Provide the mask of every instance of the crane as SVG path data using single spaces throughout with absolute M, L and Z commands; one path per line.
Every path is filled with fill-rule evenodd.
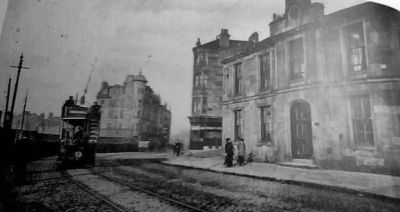
M 95 69 L 95 66 L 97 61 L 97 57 L 95 57 L 94 63 L 92 65 L 92 69 L 91 71 L 85 87 L 84 90 L 84 92 L 80 100 L 80 104 L 83 105 L 85 104 L 85 96 L 87 93 L 89 84 L 92 77 L 93 73 Z

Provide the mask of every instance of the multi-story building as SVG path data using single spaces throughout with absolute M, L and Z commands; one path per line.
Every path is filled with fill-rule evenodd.
M 113 143 L 120 142 L 136 142 L 142 140 L 147 140 L 156 142 L 160 142 L 164 145 L 169 142 L 169 137 L 171 118 L 171 114 L 166 105 L 162 105 L 160 97 L 154 93 L 150 86 L 147 86 L 147 79 L 140 73 L 137 75 L 128 75 L 125 80 L 124 85 L 115 85 L 111 86 L 106 82 L 102 82 L 102 87 L 98 93 L 97 100 L 101 107 L 101 123 L 100 136 L 101 142 Z
M 380 169 L 400 171 L 400 19 L 400 13 L 392 8 L 373 3 L 366 3 L 325 15 L 323 4 L 313 3 L 309 0 L 286 0 L 286 9 L 283 15 L 274 15 L 270 27 L 270 36 L 237 55 L 223 60 L 224 70 L 223 137 L 244 138 L 250 152 L 254 153 L 259 160 L 275 158 L 278 163 L 294 164 L 298 163 L 345 169 Z
M 199 150 L 220 148 L 222 142 L 221 138 L 222 130 L 222 104 L 221 106 L 223 90 L 222 64 L 220 62 L 222 59 L 233 55 L 244 49 L 248 46 L 249 42 L 247 41 L 231 40 L 227 29 L 222 29 L 220 34 L 216 40 L 209 42 L 205 44 L 201 44 L 199 38 L 193 50 L 194 57 L 193 70 L 192 110 L 192 114 L 189 118 L 191 126 L 190 133 L 190 139 L 189 150 Z M 251 39 L 258 39 L 258 37 L 255 33 Z

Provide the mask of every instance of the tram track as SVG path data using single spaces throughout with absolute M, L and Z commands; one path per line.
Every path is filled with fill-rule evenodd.
M 114 210 L 112 211 L 120 212 L 127 211 L 127 210 L 114 203 L 107 198 L 89 188 L 89 187 L 82 183 L 77 180 L 73 179 L 73 177 L 82 176 L 88 174 L 79 174 L 71 175 L 69 174 L 65 171 L 56 171 L 49 169 L 50 170 L 33 171 L 27 172 L 27 177 L 29 177 L 32 179 L 32 183 L 34 183 L 42 181 L 57 181 L 64 180 L 69 182 L 75 185 L 81 189 L 82 190 L 101 202 L 107 205 L 111 208 Z M 58 175 L 55 177 L 44 177 L 47 175 Z M 33 178 L 38 178 L 36 179 Z
M 27 178 L 31 178 L 31 183 L 46 182 L 52 181 L 65 182 L 69 182 L 75 185 L 88 194 L 94 198 L 97 199 L 104 204 L 113 209 L 113 211 L 128 211 L 130 208 L 122 207 L 114 202 L 104 195 L 94 190 L 84 183 L 75 178 L 83 177 L 89 175 L 95 175 L 100 177 L 106 180 L 122 186 L 126 187 L 135 192 L 143 193 L 167 204 L 182 209 L 182 211 L 190 211 L 203 212 L 208 210 L 205 210 L 178 200 L 149 190 L 145 188 L 136 186 L 129 183 L 121 180 L 111 178 L 106 175 L 107 171 L 96 171 L 87 169 L 88 172 L 82 173 L 74 173 L 72 174 L 68 172 L 73 170 L 68 170 L 58 171 L 50 169 L 35 171 L 27 171 Z
M 110 207 L 116 211 L 122 212 L 127 211 L 127 210 L 111 201 L 106 197 L 94 191 L 84 184 L 72 178 L 72 176 L 65 172 L 62 173 L 64 174 L 66 179 L 67 179 L 74 184 L 80 188 L 94 197 L 98 199 L 102 202 L 106 204 Z M 83 173 L 82 175 L 84 175 Z
M 191 211 L 202 212 L 206 212 L 207 210 L 202 209 L 198 207 L 191 205 L 179 200 L 163 195 L 153 192 L 147 189 L 136 186 L 133 185 L 127 182 L 124 182 L 120 180 L 114 179 L 108 176 L 106 176 L 104 172 L 100 172 L 90 171 L 94 174 L 100 176 L 105 179 L 112 182 L 125 186 L 132 190 L 138 191 L 154 197 L 160 200 L 162 200 L 171 204 L 177 206 L 181 208 L 190 210 Z

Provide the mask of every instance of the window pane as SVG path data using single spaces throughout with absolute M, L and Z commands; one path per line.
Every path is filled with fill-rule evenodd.
M 268 87 L 269 86 L 270 76 L 271 75 L 270 70 L 270 58 L 269 53 L 265 53 L 267 54 L 264 54 L 259 57 L 260 63 L 260 88 L 263 89 Z
M 366 63 L 365 58 L 364 37 L 363 28 L 362 23 L 358 23 L 345 27 L 344 29 L 346 37 L 346 43 L 348 50 L 348 62 L 350 66 L 350 70 L 355 71 L 360 71 L 364 69 Z
M 362 23 L 357 23 L 346 27 L 345 29 L 347 37 L 347 43 L 349 47 L 359 47 L 364 45 L 364 37 Z
M 204 114 L 207 110 L 208 105 L 207 102 L 207 97 L 203 97 L 203 104 L 202 111 Z
M 234 111 L 235 125 L 234 130 L 235 128 L 235 139 L 241 138 L 242 136 L 242 125 L 241 127 L 242 121 L 242 111 L 240 110 L 236 110 L 238 111 Z
M 271 135 L 270 137 L 271 131 L 271 115 L 270 106 L 266 106 L 264 107 L 260 107 L 260 111 L 261 131 L 261 140 L 264 141 L 270 141 L 271 139 Z
M 300 79 L 304 77 L 304 70 L 303 66 L 304 64 L 304 57 L 303 40 L 304 39 L 300 38 L 289 42 L 289 54 L 290 62 L 289 62 L 291 74 L 291 79 Z
M 237 64 L 235 64 L 235 92 L 236 94 L 240 94 L 242 90 L 242 74 L 241 65 L 243 64 L 239 63 Z
M 355 144 L 373 145 L 373 133 L 371 115 L 369 97 L 368 95 L 362 95 L 358 96 L 352 96 L 351 104 L 352 110 L 354 138 Z

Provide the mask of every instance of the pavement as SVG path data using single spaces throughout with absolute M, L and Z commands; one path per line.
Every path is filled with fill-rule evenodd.
M 320 170 L 299 168 L 276 165 L 276 164 L 252 162 L 242 166 L 225 167 L 223 163 L 224 161 L 223 157 L 219 156 L 206 158 L 191 156 L 182 156 L 178 157 L 175 157 L 163 162 L 166 164 L 201 169 L 228 174 L 232 174 L 251 177 L 261 178 L 269 180 L 280 181 L 287 183 L 292 183 L 311 186 L 324 187 L 339 190 L 344 190 L 357 193 L 370 195 L 387 197 L 391 199 L 400 200 L 400 177 L 378 174 L 332 170 Z
M 256 162 L 248 163 L 243 166 L 224 167 L 224 158 L 220 155 L 209 154 L 206 158 L 204 155 L 190 155 L 174 156 L 170 153 L 146 153 L 130 152 L 128 153 L 117 153 L 97 154 L 97 158 L 104 161 L 111 160 L 127 162 L 131 160 L 156 159 L 161 160 L 164 164 L 183 167 L 207 170 L 220 173 L 237 175 L 257 178 L 301 185 L 327 188 L 337 190 L 342 190 L 355 193 L 362 195 L 370 195 L 392 199 L 400 201 L 400 177 L 380 174 L 331 170 L 309 169 L 290 167 L 267 163 L 258 163 Z
M 161 153 L 143 152 L 122 152 L 118 153 L 96 153 L 96 158 L 100 160 L 120 160 L 139 159 L 166 159 L 172 156 L 171 154 L 167 153 Z

